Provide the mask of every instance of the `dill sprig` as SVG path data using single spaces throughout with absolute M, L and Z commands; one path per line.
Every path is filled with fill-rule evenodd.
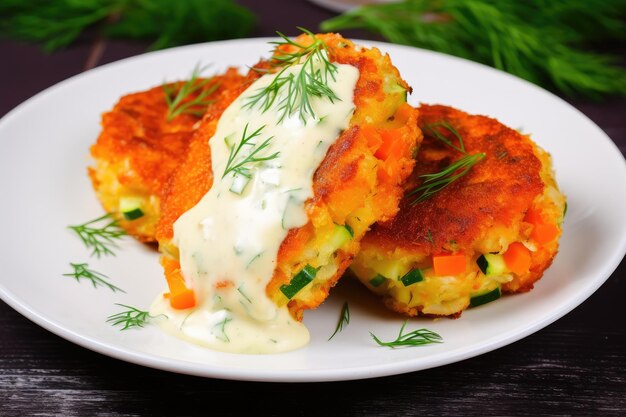
M 89 265 L 86 263 L 82 263 L 76 264 L 71 262 L 70 265 L 73 269 L 73 272 L 63 274 L 63 276 L 72 276 L 78 283 L 82 278 L 91 282 L 94 288 L 99 286 L 103 286 L 108 288 L 114 292 L 120 291 L 125 293 L 125 291 L 107 281 L 109 278 L 105 275 L 99 272 L 89 269 Z
M 205 0 L 188 0 L 182 1 L 160 0 L 90 0 L 86 1 L 68 0 L 28 0 L 3 0 L 0 4 L 0 37 L 39 43 L 45 51 L 50 52 L 66 46 L 76 40 L 87 28 L 96 28 L 102 37 L 154 40 L 150 49 L 160 49 L 178 45 L 222 39 L 239 38 L 247 36 L 254 25 L 255 17 L 248 9 L 231 0 L 211 0 L 209 8 Z
M 626 95 L 626 71 L 616 65 L 618 58 L 589 52 L 584 49 L 592 42 L 599 44 L 623 42 L 626 38 L 625 1 L 597 1 L 579 0 L 555 1 L 533 0 L 407 0 L 399 2 L 364 6 L 324 22 L 319 26 L 325 31 L 361 28 L 381 35 L 391 42 L 421 47 L 481 62 L 511 73 L 534 83 L 559 90 L 568 95 L 584 95 L 594 97 L 610 94 Z
M 461 135 L 458 132 L 451 124 L 444 120 L 442 121 L 424 125 L 424 127 L 428 134 L 429 134 L 454 149 L 460 152 L 465 154 L 467 153 L 465 149 L 464 142 Z M 452 134 L 456 138 L 458 142 L 458 146 L 456 145 L 441 132 L 438 128 L 443 128 Z
M 230 340 L 226 332 L 225 328 L 228 323 L 232 321 L 232 317 L 226 316 L 223 320 L 215 325 L 211 331 L 211 332 L 216 338 L 217 339 L 230 344 Z M 218 334 L 214 334 L 213 330 L 217 330 Z
M 444 342 L 439 334 L 424 328 L 415 330 L 405 334 L 403 332 L 409 319 L 404 321 L 404 322 L 396 339 L 389 342 L 383 342 L 376 336 L 370 332 L 370 334 L 376 343 L 381 346 L 385 346 L 393 348 L 405 346 L 417 346 L 429 344 L 440 343 Z
M 344 325 L 348 325 L 350 321 L 350 312 L 349 307 L 347 302 L 346 301 L 343 305 L 338 323 L 334 332 L 329 338 L 328 340 L 331 340 L 337 333 L 342 331 L 344 326 Z
M 283 40 L 270 43 L 275 45 L 275 54 L 271 59 L 271 66 L 282 69 L 270 84 L 249 97 L 244 104 L 244 108 L 253 108 L 257 106 L 265 113 L 276 103 L 280 122 L 286 117 L 298 113 L 300 119 L 305 123 L 308 117 L 315 118 L 315 113 L 311 103 L 311 97 L 326 98 L 332 102 L 339 100 L 335 93 L 328 85 L 330 79 L 334 80 L 338 70 L 336 65 L 329 61 L 327 47 L 325 43 L 311 32 L 303 28 L 298 28 L 312 38 L 312 43 L 307 46 L 297 43 L 278 31 L 277 33 Z M 298 71 L 289 73 L 289 68 L 298 64 L 302 65 Z M 292 48 L 296 49 L 292 52 L 288 52 Z
M 181 114 L 190 114 L 199 117 L 203 115 L 208 105 L 214 101 L 207 98 L 218 89 L 218 83 L 213 83 L 207 87 L 207 84 L 211 82 L 213 78 L 197 79 L 205 71 L 207 67 L 200 68 L 197 64 L 191 75 L 190 79 L 184 82 L 180 86 L 178 83 L 168 84 L 163 84 L 162 87 L 164 91 L 165 99 L 168 107 L 167 118 L 168 123 Z
M 115 220 L 111 214 L 108 213 L 100 217 L 80 225 L 71 225 L 67 227 L 76 233 L 87 248 L 92 250 L 91 256 L 101 257 L 103 255 L 115 255 L 112 249 L 117 247 L 116 241 L 127 234 L 119 225 L 117 220 Z M 103 226 L 99 227 L 95 225 L 107 221 Z
M 108 316 L 106 322 L 111 324 L 112 326 L 123 325 L 123 327 L 119 330 L 126 330 L 133 327 L 142 327 L 149 322 L 151 317 L 148 311 L 143 311 L 131 306 L 123 304 L 116 303 L 114 304 L 127 309 L 127 310 Z
M 407 196 L 417 196 L 410 204 L 414 205 L 428 199 L 438 192 L 445 188 L 455 181 L 467 174 L 474 165 L 485 158 L 485 153 L 476 153 L 478 154 L 467 155 L 456 161 L 437 173 L 419 175 L 424 179 L 422 184 L 407 194 Z
M 241 140 L 234 146 L 230 147 L 230 153 L 222 178 L 232 172 L 248 178 L 252 178 L 251 165 L 277 158 L 280 153 L 279 151 L 269 155 L 260 155 L 260 153 L 270 145 L 272 136 L 260 143 L 254 142 L 252 140 L 260 135 L 265 126 L 262 126 L 250 134 L 247 133 L 249 124 L 245 125 Z M 247 154 L 243 151 L 247 149 L 251 149 Z
M 427 234 L 426 238 L 431 245 L 434 245 L 434 240 L 430 229 L 427 229 Z

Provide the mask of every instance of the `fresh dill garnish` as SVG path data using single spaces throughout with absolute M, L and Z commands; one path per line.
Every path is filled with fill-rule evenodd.
M 253 13 L 233 0 L 211 0 L 208 8 L 206 0 L 188 0 L 182 1 L 160 0 L 143 0 L 139 1 L 119 0 L 91 0 L 87 1 L 67 0 L 28 0 L 2 0 L 0 4 L 0 37 L 39 43 L 45 51 L 50 52 L 68 45 L 73 42 L 86 30 L 90 29 L 100 37 L 109 38 L 144 39 L 154 41 L 149 49 L 160 49 L 185 44 L 204 42 L 213 40 L 247 37 L 254 25 L 255 17 Z
M 181 323 L 179 327 L 179 330 L 182 330 L 186 322 L 189 318 L 194 312 L 195 311 L 191 311 L 191 312 L 187 314 Z
M 427 240 L 431 243 L 429 244 L 434 245 L 434 240 L 432 236 L 431 230 L 429 229 L 427 229 Z
M 199 76 L 205 71 L 207 67 L 200 68 L 197 64 L 191 75 L 190 79 L 184 82 L 179 87 L 179 83 L 163 84 L 162 86 L 168 108 L 167 117 L 168 123 L 181 114 L 190 114 L 199 117 L 203 115 L 208 105 L 214 101 L 206 98 L 218 89 L 218 83 L 214 83 L 206 87 L 212 80 L 212 78 L 198 79 Z
M 225 331 L 225 327 L 228 323 L 232 321 L 232 317 L 226 316 L 223 320 L 214 326 L 213 329 L 217 329 L 220 333 L 221 334 L 216 335 L 213 333 L 217 339 L 221 340 L 221 341 L 229 343 L 230 341 L 229 337 L 228 336 Z
M 149 322 L 151 317 L 148 311 L 143 311 L 128 305 L 116 303 L 116 305 L 126 308 L 127 310 L 111 315 L 107 318 L 106 322 L 111 324 L 112 326 L 123 325 L 123 327 L 119 330 L 126 330 L 133 327 L 142 327 Z
M 557 89 L 569 95 L 584 95 L 594 97 L 612 94 L 626 95 L 626 71 L 618 66 L 619 58 L 590 52 L 586 49 L 591 46 L 623 43 L 626 30 L 623 1 L 599 1 L 577 0 L 558 1 L 530 0 L 523 1 L 513 0 L 407 0 L 360 7 L 320 23 L 321 31 L 334 32 L 349 29 L 364 29 L 382 36 L 391 42 L 425 48 L 477 61 L 508 72 L 537 84 Z
M 243 284 L 237 288 L 237 290 L 244 298 L 249 304 L 252 304 L 252 302 L 250 298 L 247 295 L 242 288 L 243 286 Z
M 454 162 L 439 172 L 436 173 L 420 175 L 420 178 L 424 179 L 422 184 L 407 194 L 407 196 L 418 196 L 411 202 L 411 206 L 428 199 L 455 181 L 467 174 L 474 165 L 486 157 L 484 153 L 476 153 L 478 154 L 467 155 Z
M 270 145 L 272 137 L 267 138 L 266 140 L 260 143 L 253 142 L 252 140 L 260 135 L 265 126 L 262 126 L 250 134 L 247 133 L 249 124 L 246 124 L 240 141 L 235 145 L 231 147 L 229 156 L 222 178 L 232 172 L 250 179 L 252 175 L 251 165 L 261 162 L 268 161 L 277 158 L 280 153 L 278 152 L 268 155 L 259 154 Z M 247 148 L 250 152 L 244 153 Z
M 247 263 L 246 268 L 247 269 L 258 259 L 262 256 L 264 252 L 261 252 L 256 255 Z
M 408 321 L 408 319 L 404 321 L 404 322 L 396 339 L 389 342 L 383 342 L 376 336 L 370 332 L 370 334 L 376 343 L 381 346 L 385 346 L 393 348 L 405 346 L 417 346 L 438 343 L 442 343 L 442 338 L 439 334 L 424 328 L 415 330 L 405 334 L 403 332 Z
M 339 332 L 343 330 L 344 325 L 348 325 L 350 321 L 350 312 L 349 307 L 347 302 L 346 301 L 343 305 L 338 323 L 334 332 L 329 338 L 328 340 L 330 340 Z
M 465 149 L 464 143 L 462 137 L 455 128 L 446 121 L 442 120 L 441 122 L 432 123 L 424 126 L 432 136 L 449 146 L 458 151 L 465 154 L 467 153 Z M 448 131 L 455 136 L 458 141 L 458 146 L 454 144 L 443 134 L 442 134 L 438 128 L 443 128 Z
M 328 84 L 330 79 L 334 80 L 338 70 L 337 66 L 328 60 L 328 52 L 326 44 L 311 32 L 303 28 L 298 28 L 312 38 L 312 43 L 307 46 L 297 43 L 281 33 L 276 33 L 284 40 L 273 42 L 276 52 L 270 61 L 272 67 L 281 68 L 280 71 L 269 85 L 263 88 L 247 99 L 244 108 L 253 108 L 257 106 L 264 112 L 268 111 L 278 99 L 277 105 L 280 123 L 287 117 L 297 112 L 303 123 L 307 123 L 307 117 L 315 118 L 316 116 L 311 104 L 311 97 L 325 98 L 333 102 L 339 99 Z M 288 72 L 291 66 L 302 64 L 300 69 L 295 72 Z M 287 51 L 292 49 L 296 48 L 294 52 Z
M 71 225 L 67 227 L 74 231 L 79 237 L 87 248 L 92 250 L 91 256 L 101 257 L 103 255 L 115 255 L 112 249 L 117 247 L 115 240 L 125 236 L 126 232 L 119 226 L 118 221 L 114 219 L 110 212 L 100 217 L 80 225 Z M 97 228 L 97 224 L 106 221 L 103 226 Z
M 94 288 L 101 286 L 109 288 L 113 292 L 125 292 L 125 291 L 107 281 L 109 278 L 105 275 L 96 271 L 89 269 L 89 265 L 86 263 L 82 263 L 76 264 L 71 262 L 70 265 L 73 269 L 73 272 L 63 274 L 63 276 L 72 276 L 78 283 L 82 278 L 91 282 Z

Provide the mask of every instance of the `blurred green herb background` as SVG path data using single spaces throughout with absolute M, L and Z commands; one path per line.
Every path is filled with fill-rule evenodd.
M 626 95 L 626 72 L 620 65 L 620 58 L 592 52 L 606 44 L 623 44 L 626 37 L 626 0 L 405 0 L 400 2 L 365 6 L 320 23 L 320 31 L 340 31 L 348 29 L 365 29 L 391 42 L 429 49 L 477 61 L 508 72 L 535 83 L 571 96 L 601 97 L 609 95 Z M 149 40 L 153 42 L 150 49 L 160 49 L 180 45 L 222 39 L 240 38 L 250 35 L 255 25 L 255 16 L 246 8 L 230 0 L 1 0 L 0 5 L 0 37 L 39 43 L 48 53 L 73 43 L 87 29 L 96 31 L 103 37 Z
M 255 17 L 248 9 L 237 4 L 232 0 L 1 0 L 0 4 L 0 37 L 34 42 L 40 44 L 45 51 L 52 52 L 73 42 L 87 29 L 96 25 L 104 37 L 153 40 L 150 49 L 161 49 L 186 44 L 223 39 L 240 38 L 249 35 L 255 24 Z
M 626 38 L 626 0 L 406 0 L 402 2 L 362 7 L 321 23 L 320 30 L 327 31 L 360 28 L 379 34 L 391 42 L 430 49 L 480 62 L 511 73 L 534 83 L 558 90 L 570 96 L 579 95 L 594 97 L 611 94 L 626 95 L 626 71 L 617 65 L 618 58 L 590 52 L 585 48 L 607 42 L 623 42 Z

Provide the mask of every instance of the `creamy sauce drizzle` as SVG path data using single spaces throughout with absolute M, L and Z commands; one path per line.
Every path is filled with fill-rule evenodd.
M 179 247 L 181 268 L 188 286 L 195 290 L 197 305 L 193 309 L 175 310 L 161 294 L 154 303 L 150 312 L 151 316 L 165 315 L 169 319 L 156 321 L 166 330 L 189 341 L 218 350 L 242 353 L 274 353 L 296 349 L 308 343 L 309 333 L 303 324 L 293 319 L 285 306 L 279 307 L 267 296 L 266 289 L 276 266 L 278 250 L 289 229 L 305 225 L 308 221 L 304 206 L 305 201 L 313 196 L 312 179 L 315 171 L 342 130 L 347 128 L 354 110 L 353 95 L 359 72 L 354 66 L 336 64 L 338 71 L 327 83 L 340 100 L 312 97 L 311 104 L 316 116 L 303 122 L 297 112 L 281 120 L 277 105 L 286 93 L 285 88 L 280 92 L 272 108 L 264 112 L 256 106 L 251 108 L 245 106 L 250 97 L 272 82 L 277 74 L 265 74 L 254 83 L 226 109 L 220 119 L 214 136 L 210 140 L 214 185 L 198 204 L 179 218 L 174 225 L 174 243 Z M 243 177 L 230 173 L 223 177 L 232 147 L 241 141 L 245 127 L 248 135 L 262 127 L 260 134 L 250 141 L 255 144 L 242 147 L 248 154 L 270 137 L 269 145 L 256 156 L 261 157 L 279 153 L 274 159 L 252 165 L 252 178 L 246 183 Z M 301 66 L 295 65 L 286 70 L 295 73 Z M 240 195 L 230 189 L 239 190 L 245 184 Z

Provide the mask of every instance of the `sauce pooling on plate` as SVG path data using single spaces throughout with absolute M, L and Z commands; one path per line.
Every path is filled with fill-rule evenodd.
M 150 311 L 151 316 L 166 315 L 168 320 L 157 320 L 162 327 L 182 338 L 217 350 L 241 353 L 275 353 L 296 349 L 308 343 L 309 335 L 303 324 L 292 318 L 286 306 L 278 306 L 266 295 L 266 287 L 273 275 L 280 246 L 289 229 L 304 226 L 308 221 L 304 202 L 313 196 L 313 175 L 342 130 L 347 128 L 354 110 L 353 96 L 359 73 L 358 69 L 349 65 L 335 64 L 337 71 L 325 81 L 336 98 L 309 96 L 310 113 L 283 111 L 284 100 L 297 99 L 288 88 L 279 88 L 275 99 L 267 105 L 252 105 L 261 90 L 275 83 L 277 77 L 298 76 L 303 64 L 295 64 L 276 74 L 267 74 L 258 79 L 225 110 L 209 143 L 215 180 L 212 187 L 197 205 L 182 215 L 174 225 L 174 244 L 179 248 L 181 271 L 188 285 L 193 288 L 197 298 L 197 304 L 193 309 L 181 310 L 173 309 L 163 294 L 158 297 Z M 308 64 L 319 67 L 325 64 L 323 60 L 315 58 Z

